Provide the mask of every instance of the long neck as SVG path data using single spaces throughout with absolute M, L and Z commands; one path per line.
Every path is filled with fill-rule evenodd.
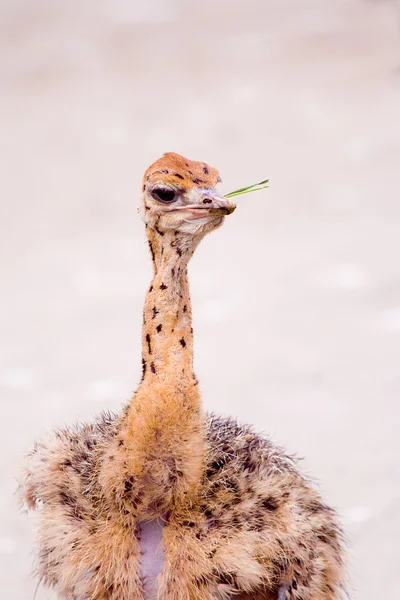
M 124 448 L 128 455 L 129 467 L 136 481 L 142 481 L 141 502 L 143 506 L 143 513 L 152 514 L 168 509 L 180 499 L 186 502 L 196 494 L 201 479 L 204 455 L 204 442 L 199 391 L 193 369 L 193 337 L 191 311 L 187 273 L 187 264 L 197 244 L 191 239 L 147 229 L 155 274 L 146 296 L 144 311 L 142 342 L 142 381 L 128 408 L 123 435 Z
M 153 384 L 157 381 L 176 386 L 177 390 L 184 386 L 192 386 L 194 382 L 193 363 L 193 337 L 191 305 L 187 272 L 187 264 L 195 248 L 186 244 L 184 239 L 168 234 L 162 234 L 153 230 L 148 230 L 149 243 L 153 262 L 154 275 L 145 300 L 142 336 L 142 364 L 143 378 L 139 390 Z

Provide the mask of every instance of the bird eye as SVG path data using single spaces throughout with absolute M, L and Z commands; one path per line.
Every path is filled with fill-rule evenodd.
M 176 192 L 173 190 L 169 188 L 163 187 L 156 187 L 151 191 L 151 195 L 157 200 L 164 203 L 169 203 L 173 202 L 176 198 Z

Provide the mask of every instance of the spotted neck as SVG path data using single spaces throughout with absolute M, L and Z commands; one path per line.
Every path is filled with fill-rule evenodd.
M 204 443 L 199 391 L 193 369 L 193 337 L 191 307 L 187 274 L 187 264 L 197 244 L 193 238 L 158 232 L 147 228 L 154 269 L 154 275 L 145 300 L 142 340 L 142 380 L 127 412 L 124 431 L 121 432 L 125 450 L 129 456 L 129 467 L 135 481 L 141 487 L 140 500 L 143 507 L 142 514 L 155 514 L 168 510 L 179 501 L 188 501 L 196 494 L 202 473 L 204 452 Z
M 191 305 L 187 272 L 187 265 L 195 248 L 193 240 L 147 229 L 151 254 L 153 262 L 153 279 L 146 296 L 143 319 L 142 342 L 142 381 L 140 388 L 150 385 L 157 381 L 173 384 L 178 388 L 193 386 L 195 379 L 193 368 L 193 337 Z

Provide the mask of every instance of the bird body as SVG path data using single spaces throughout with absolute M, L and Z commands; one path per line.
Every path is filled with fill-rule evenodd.
M 103 414 L 95 423 L 67 428 L 36 444 L 30 455 L 21 491 L 28 506 L 39 509 L 37 572 L 47 586 L 55 588 L 60 598 L 71 600 L 151 600 L 158 597 L 167 600 L 226 600 L 234 596 L 283 600 L 339 600 L 343 589 L 343 555 L 340 529 L 335 515 L 298 469 L 295 460 L 270 441 L 254 432 L 252 428 L 202 412 L 198 382 L 193 369 L 193 335 L 187 264 L 203 236 L 221 225 L 225 215 L 234 211 L 234 205 L 214 190 L 220 178 L 216 169 L 169 152 L 146 171 L 143 183 L 142 208 L 153 264 L 153 280 L 147 292 L 143 318 L 142 349 L 142 379 L 135 394 L 120 415 Z
M 162 536 L 164 548 L 157 557 L 163 571 L 159 582 L 160 598 L 228 598 L 235 593 L 269 590 L 276 593 L 282 585 L 291 586 L 286 598 L 339 599 L 342 573 L 340 538 L 335 515 L 298 471 L 295 461 L 274 444 L 256 434 L 250 427 L 238 425 L 234 420 L 208 415 L 204 418 L 205 450 L 204 471 L 196 502 L 157 517 L 158 539 Z M 31 456 L 27 487 L 30 491 L 30 503 L 40 498 L 40 517 L 38 571 L 48 585 L 54 586 L 62 598 L 121 599 L 142 598 L 141 560 L 141 534 L 143 528 L 132 515 L 121 510 L 111 512 L 98 478 L 105 452 L 119 433 L 124 417 L 104 414 L 94 423 L 57 432 L 51 443 L 38 444 Z M 151 551 L 145 560 L 144 570 L 151 569 Z M 134 486 L 126 485 L 127 498 L 135 494 Z M 149 549 L 145 539 L 143 550 Z M 154 586 L 154 579 L 146 584 Z

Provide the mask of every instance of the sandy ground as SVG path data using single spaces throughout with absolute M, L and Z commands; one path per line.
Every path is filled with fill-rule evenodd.
M 29 0 L 0 0 L 2 28 L 0 42 L 0 157 L 1 161 L 0 258 L 1 529 L 0 534 L 1 597 L 10 600 L 33 599 L 35 583 L 31 577 L 33 537 L 32 521 L 17 511 L 13 494 L 24 453 L 43 430 L 90 417 L 106 408 L 118 410 L 139 380 L 141 305 L 150 274 L 150 262 L 136 208 L 142 171 L 163 152 L 171 150 L 210 162 L 221 170 L 224 192 L 270 176 L 271 189 L 242 199 L 224 227 L 202 244 L 191 266 L 196 342 L 196 365 L 207 407 L 249 421 L 304 458 L 304 468 L 320 480 L 325 497 L 340 511 L 349 537 L 351 595 L 355 600 L 400 599 L 399 359 L 400 355 L 400 6 L 394 2 L 357 0 L 204 0 L 200 3 L 181 0 Z M 38 589 L 36 600 L 55 598 L 51 593 Z

